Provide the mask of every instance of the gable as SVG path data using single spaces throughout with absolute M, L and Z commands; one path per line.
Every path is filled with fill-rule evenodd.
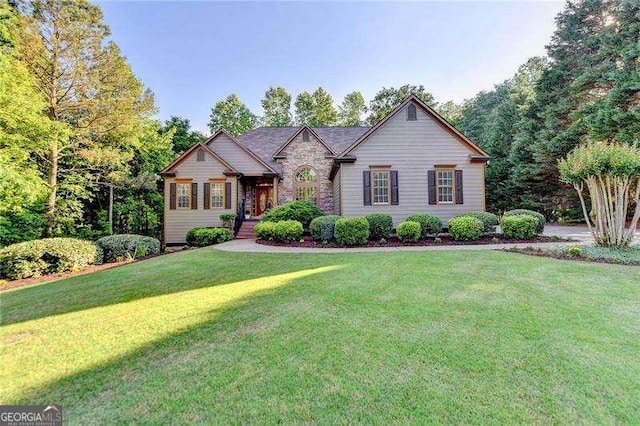
M 264 165 L 245 148 L 234 141 L 230 136 L 223 132 L 219 132 L 209 139 L 206 143 L 209 148 L 230 164 L 238 171 L 246 175 L 257 174 L 272 173 L 272 170 Z
M 164 169 L 162 173 L 166 175 L 173 175 L 176 177 L 191 177 L 203 171 L 212 175 L 220 175 L 237 172 L 235 168 L 203 144 L 197 143 L 188 150 L 172 163 Z
M 280 158 L 286 156 L 286 151 L 293 143 L 300 144 L 307 144 L 313 141 L 321 145 L 326 151 L 327 155 L 332 155 L 333 157 L 336 153 L 313 129 L 307 126 L 303 126 L 286 141 L 282 145 L 273 155 L 274 158 Z

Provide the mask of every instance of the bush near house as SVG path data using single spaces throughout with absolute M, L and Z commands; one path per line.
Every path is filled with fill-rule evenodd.
M 415 214 L 406 218 L 406 221 L 417 222 L 421 225 L 421 239 L 426 239 L 428 235 L 433 234 L 437 234 L 442 232 L 443 226 L 441 219 L 439 217 L 426 214 Z
M 449 220 L 449 232 L 454 240 L 461 241 L 461 240 L 468 241 L 474 241 L 479 239 L 484 230 L 484 225 L 481 220 L 470 216 L 462 216 L 458 217 L 455 217 Z
M 220 215 L 219 214 L 219 218 L 223 227 L 230 229 L 232 229 L 234 223 L 235 215 L 231 213 L 224 213 Z
M 233 239 L 230 230 L 226 228 L 214 227 L 197 227 L 189 230 L 186 235 L 186 241 L 189 246 L 202 247 L 221 243 Z
M 71 238 L 48 238 L 29 241 L 11 245 L 0 250 L 0 277 L 11 279 L 19 279 L 33 277 L 60 272 L 77 270 L 89 265 L 102 263 L 102 251 L 97 245 L 89 241 Z
M 372 240 L 376 240 L 387 239 L 390 237 L 393 227 L 393 220 L 391 215 L 383 213 L 373 213 L 375 214 L 370 214 L 365 217 L 369 224 L 369 231 L 370 233 L 369 238 Z
M 507 216 L 530 215 L 535 217 L 538 221 L 536 232 L 539 234 L 543 233 L 546 222 L 545 216 L 538 212 L 530 210 L 524 209 L 516 209 L 509 211 L 505 212 L 503 216 Z
M 103 262 L 114 262 L 120 259 L 131 258 L 159 253 L 161 245 L 159 240 L 154 238 L 141 235 L 131 234 L 118 234 L 104 237 L 97 240 L 96 245 L 103 251 Z
M 369 237 L 369 223 L 366 218 L 362 217 L 360 218 L 341 218 L 336 221 L 335 226 L 335 231 L 334 236 L 338 244 L 344 246 L 358 246 L 367 244 Z
M 275 236 L 275 232 L 276 222 L 259 222 L 254 228 L 254 234 L 257 239 L 265 240 L 269 241 L 274 240 Z
M 399 224 L 396 231 L 398 239 L 403 242 L 417 242 L 421 237 L 421 227 L 420 223 L 412 221 L 406 221 Z
M 288 220 L 284 221 L 280 221 L 275 223 L 274 232 L 274 239 L 283 242 L 288 243 L 299 240 L 303 234 L 303 226 L 301 222 L 294 220 Z
M 455 217 L 463 217 L 465 216 L 470 217 L 474 217 L 482 221 L 484 226 L 484 232 L 486 233 L 495 232 L 496 227 L 499 222 L 498 216 L 494 214 L 489 212 L 479 211 L 471 211 L 473 212 L 468 212 L 461 214 Z
M 312 220 L 310 224 L 310 232 L 313 240 L 318 241 L 332 241 L 334 238 L 335 222 L 341 217 L 337 215 L 328 215 L 319 217 Z
M 301 222 L 304 228 L 308 229 L 312 220 L 317 217 L 324 216 L 324 213 L 313 203 L 309 201 L 293 201 L 279 206 L 264 214 L 262 221 L 269 222 L 277 222 L 289 220 L 293 220 Z
M 522 239 L 531 239 L 536 235 L 539 224 L 539 219 L 532 215 L 516 215 L 512 216 L 505 216 L 502 218 L 501 225 L 502 234 L 507 238 Z

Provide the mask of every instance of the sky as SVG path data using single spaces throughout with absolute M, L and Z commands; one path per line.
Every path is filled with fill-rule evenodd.
M 336 107 L 347 93 L 359 89 L 368 103 L 380 88 L 408 84 L 423 85 L 440 102 L 451 100 L 459 102 L 510 78 L 529 57 L 543 54 L 555 27 L 554 18 L 563 8 L 563 2 L 353 2 L 312 2 L 114 1 L 99 2 L 112 35 L 140 79 L 154 92 L 159 118 L 164 120 L 174 115 L 189 119 L 193 128 L 209 134 L 207 126 L 211 109 L 216 102 L 234 92 L 255 114 L 262 115 L 260 102 L 269 86 L 283 86 L 294 98 L 302 91 L 312 91 L 321 85 L 333 96 Z

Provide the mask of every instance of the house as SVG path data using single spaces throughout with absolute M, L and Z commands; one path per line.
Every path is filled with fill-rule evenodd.
M 267 209 L 297 199 L 311 200 L 327 213 L 351 217 L 380 212 L 391 214 L 396 225 L 413 213 L 427 213 L 439 216 L 444 221 L 460 213 L 485 209 L 484 169 L 489 157 L 486 153 L 413 94 L 374 127 L 260 127 L 235 138 L 222 129 L 202 143 L 195 144 L 162 172 L 165 180 L 165 243 L 170 244 L 184 243 L 186 231 L 197 226 L 217 226 L 222 213 L 241 213 L 247 210 L 254 217 L 262 215 Z

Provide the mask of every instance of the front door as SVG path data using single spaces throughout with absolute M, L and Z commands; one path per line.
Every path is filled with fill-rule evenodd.
M 256 190 L 256 215 L 259 216 L 263 214 L 267 209 L 271 207 L 270 196 L 270 192 L 271 188 L 267 187 L 257 187 Z

